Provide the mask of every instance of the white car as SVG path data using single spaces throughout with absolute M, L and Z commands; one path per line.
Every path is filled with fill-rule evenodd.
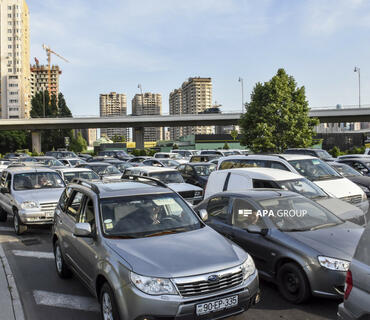
M 142 166 L 140 167 L 134 167 L 128 168 L 125 172 L 125 176 L 145 176 L 155 178 L 163 182 L 169 187 L 180 194 L 185 200 L 191 204 L 196 204 L 203 200 L 203 189 L 197 186 L 192 185 L 185 182 L 180 172 L 175 169 L 159 167 L 147 166 Z
M 63 165 L 67 166 L 68 167 L 74 167 L 78 165 L 79 164 L 86 163 L 86 161 L 81 159 L 82 158 L 60 158 L 59 161 L 63 163 Z
M 100 176 L 92 170 L 87 168 L 73 168 L 67 167 L 65 168 L 59 168 L 55 170 L 62 176 L 62 177 L 65 182 L 65 183 L 69 183 L 75 178 L 80 178 L 88 180 L 91 180 L 100 179 Z
M 186 163 L 190 162 L 189 161 L 183 158 L 179 153 L 163 152 L 156 152 L 153 157 L 155 158 L 164 159 L 162 158 L 167 158 L 178 161 L 181 164 Z
M 217 193 L 224 191 L 240 191 L 249 189 L 266 188 L 282 189 L 292 191 L 303 195 L 313 200 L 333 213 L 343 220 L 347 220 L 362 226 L 367 226 L 366 214 L 360 209 L 355 206 L 336 198 L 331 197 L 315 184 L 309 180 L 297 174 L 283 170 L 267 168 L 255 168 L 245 168 L 221 170 L 212 172 L 208 179 L 207 186 L 205 192 L 205 199 Z
M 366 214 L 369 208 L 369 204 L 365 192 L 356 184 L 341 175 L 325 162 L 315 157 L 303 155 L 283 154 L 281 155 L 260 155 L 234 156 L 224 157 L 219 159 L 218 170 L 247 167 L 263 167 L 279 169 L 289 171 L 303 176 L 310 180 L 322 189 L 329 195 L 340 199 L 358 207 Z

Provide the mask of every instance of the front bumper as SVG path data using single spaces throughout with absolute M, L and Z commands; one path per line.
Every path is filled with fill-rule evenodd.
M 54 212 L 53 210 L 47 211 L 42 211 L 39 209 L 29 209 L 27 210 L 20 210 L 18 213 L 20 219 L 23 224 L 28 225 L 38 225 L 49 224 L 53 224 L 54 220 Z
M 121 318 L 126 319 L 130 319 L 141 320 L 145 319 L 152 320 L 174 319 L 179 320 L 205 319 L 219 319 L 232 316 L 244 312 L 249 309 L 251 305 L 256 304 L 259 300 L 259 285 L 258 274 L 257 271 L 240 285 L 230 289 L 202 296 L 190 297 L 185 298 L 179 295 L 172 295 L 154 296 L 145 294 L 130 284 L 115 292 L 120 313 Z M 197 304 L 215 300 L 235 295 L 238 295 L 238 305 L 229 309 L 225 309 L 205 315 L 199 316 L 196 315 L 196 306 Z

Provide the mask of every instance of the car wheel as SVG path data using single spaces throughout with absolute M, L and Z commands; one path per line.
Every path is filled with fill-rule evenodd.
M 297 264 L 293 263 L 286 263 L 279 268 L 277 275 L 278 284 L 279 290 L 284 298 L 290 302 L 297 304 L 305 302 L 310 296 L 310 288 L 305 274 L 301 268 Z
M 7 213 L 4 209 L 0 208 L 0 222 L 6 222 L 7 220 Z
M 17 235 L 21 235 L 22 234 L 27 230 L 27 226 L 23 224 L 22 223 L 20 219 L 17 211 L 15 209 L 13 217 L 13 224 L 14 230 Z
M 103 284 L 103 285 L 100 292 L 100 300 L 101 316 L 102 320 L 118 320 L 120 319 L 117 306 L 113 292 L 113 291 L 108 283 L 107 282 Z
M 72 276 L 72 273 L 66 264 L 64 259 L 62 253 L 60 246 L 59 241 L 57 240 L 54 245 L 54 250 L 55 264 L 57 272 L 60 278 L 68 278 Z

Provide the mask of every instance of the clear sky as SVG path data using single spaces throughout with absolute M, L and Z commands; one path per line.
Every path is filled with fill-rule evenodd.
M 127 94 L 128 111 L 131 112 L 131 100 L 138 91 L 138 83 L 142 84 L 143 90 L 162 94 L 164 112 L 168 112 L 168 96 L 172 90 L 179 87 L 190 76 L 213 77 L 213 101 L 223 105 L 223 111 L 241 109 L 241 89 L 238 77 L 244 78 L 245 98 L 249 102 L 250 94 L 256 82 L 268 81 L 281 66 L 295 78 L 299 85 L 305 85 L 310 107 L 358 104 L 358 79 L 353 70 L 355 65 L 361 68 L 362 104 L 370 104 L 370 1 L 366 0 L 102 0 L 26 0 L 30 10 L 31 58 L 36 57 L 46 65 L 46 55 L 42 48 L 43 42 L 70 61 L 66 63 L 53 55 L 52 62 L 58 64 L 62 69 L 60 90 L 64 93 L 68 104 L 74 115 L 97 115 L 99 111 L 99 94 L 113 91 Z

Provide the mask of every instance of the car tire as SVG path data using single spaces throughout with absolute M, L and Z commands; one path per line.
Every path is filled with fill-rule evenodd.
M 19 216 L 17 211 L 15 209 L 14 211 L 13 220 L 13 224 L 14 230 L 17 235 L 22 235 L 26 230 L 27 232 L 27 226 L 22 223 Z
M 68 266 L 67 266 L 63 257 L 63 256 L 60 245 L 58 239 L 54 244 L 54 258 L 56 270 L 59 277 L 63 279 L 70 278 L 72 275 L 72 273 Z
M 0 222 L 6 222 L 7 220 L 7 213 L 4 209 L 0 208 Z
M 287 263 L 282 265 L 279 269 L 277 273 L 277 281 L 279 290 L 283 297 L 288 301 L 295 304 L 299 304 L 304 302 L 308 300 L 311 294 L 309 284 L 306 276 L 304 272 L 300 266 L 295 263 Z
M 107 282 L 105 282 L 102 287 L 100 291 L 100 299 L 99 299 L 101 311 L 101 319 L 104 320 L 119 320 L 120 318 L 117 305 L 112 288 L 110 286 Z

